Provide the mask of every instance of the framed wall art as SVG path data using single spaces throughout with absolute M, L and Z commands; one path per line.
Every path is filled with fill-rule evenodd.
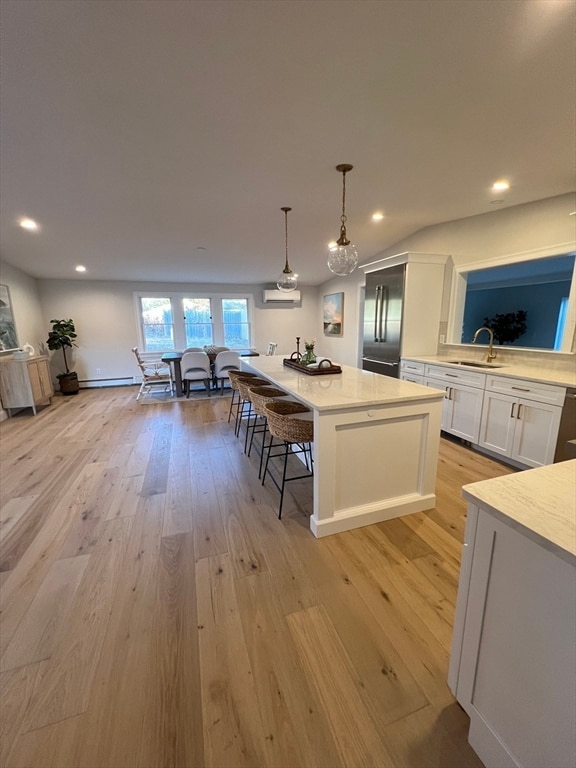
M 343 312 L 344 292 L 324 295 L 323 300 L 323 323 L 324 335 L 329 336 L 343 336 Z
M 0 284 L 0 354 L 4 352 L 9 352 L 18 349 L 18 341 L 8 286 Z

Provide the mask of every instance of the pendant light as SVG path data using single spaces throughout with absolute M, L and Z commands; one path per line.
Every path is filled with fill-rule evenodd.
M 356 248 L 347 237 L 346 228 L 345 224 L 347 219 L 345 211 L 346 173 L 352 170 L 353 166 L 349 164 L 340 164 L 335 167 L 338 172 L 342 173 L 343 177 L 342 209 L 340 233 L 340 236 L 335 245 L 329 248 L 329 252 L 327 264 L 330 270 L 337 275 L 343 276 L 352 273 L 358 264 L 358 254 Z
M 285 218 L 285 266 L 277 281 L 277 286 L 279 290 L 285 293 L 288 293 L 296 289 L 297 285 L 297 277 L 290 267 L 288 261 L 288 227 L 287 220 L 288 212 L 292 210 L 290 207 L 283 207 L 280 209 L 284 212 Z

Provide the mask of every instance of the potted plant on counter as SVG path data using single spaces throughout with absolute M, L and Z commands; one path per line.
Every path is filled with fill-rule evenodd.
M 79 390 L 79 385 L 77 373 L 69 369 L 66 353 L 66 349 L 70 349 L 77 345 L 74 340 L 78 337 L 75 331 L 75 323 L 70 319 L 63 319 L 61 320 L 51 320 L 52 328 L 50 332 L 46 343 L 50 350 L 57 350 L 62 349 L 64 361 L 65 372 L 57 375 L 60 385 L 60 390 L 63 395 L 70 395 L 77 394 Z

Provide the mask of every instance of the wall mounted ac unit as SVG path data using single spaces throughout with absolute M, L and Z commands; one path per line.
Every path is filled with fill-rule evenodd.
M 300 302 L 301 298 L 301 294 L 299 290 L 295 290 L 288 293 L 281 292 L 280 290 L 274 289 L 269 290 L 265 289 L 263 291 L 263 299 L 264 303 L 289 304 Z

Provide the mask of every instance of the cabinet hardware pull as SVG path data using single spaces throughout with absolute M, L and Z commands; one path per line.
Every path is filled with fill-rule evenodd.
M 514 407 L 515 409 L 516 404 L 514 401 L 512 404 L 510 418 L 515 418 L 514 411 Z
M 448 377 L 458 378 L 458 375 L 456 374 L 446 373 L 445 376 Z
M 529 392 L 532 391 L 528 388 L 529 389 L 513 386 L 511 386 L 511 389 L 523 392 Z
M 521 413 L 522 403 L 520 403 L 518 404 L 517 419 L 521 420 Z

